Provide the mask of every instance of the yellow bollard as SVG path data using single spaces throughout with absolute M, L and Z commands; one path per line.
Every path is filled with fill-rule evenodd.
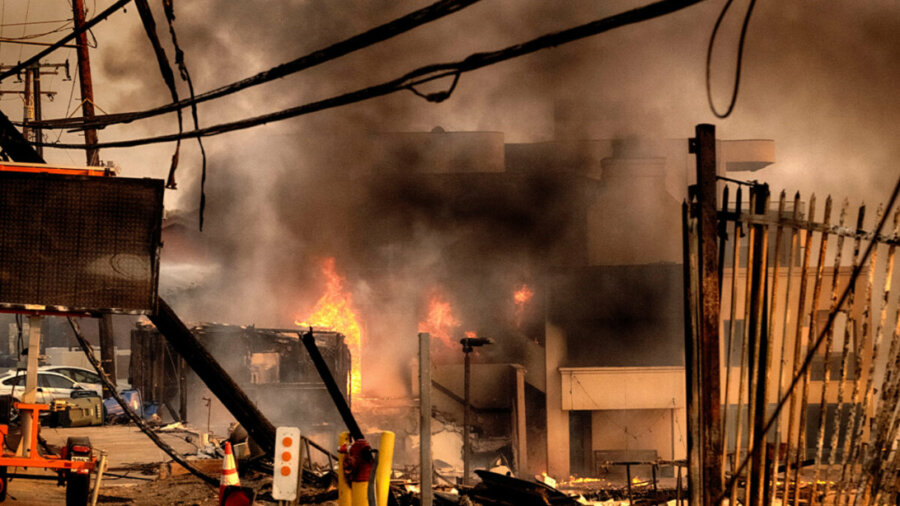
M 375 471 L 376 503 L 377 506 L 387 506 L 388 502 L 389 489 L 392 470 L 392 464 L 395 441 L 395 433 L 388 431 L 382 432 L 378 451 L 378 464 Z
M 339 451 L 338 460 L 338 502 L 338 506 L 353 506 L 354 503 L 351 492 L 351 488 L 346 480 L 343 469 L 345 454 Z M 338 440 L 339 447 L 349 444 L 350 437 L 349 432 L 340 432 Z M 360 505 L 365 505 L 367 502 L 361 502 Z
M 369 485 L 368 482 L 352 482 L 352 506 L 368 506 L 368 489 Z

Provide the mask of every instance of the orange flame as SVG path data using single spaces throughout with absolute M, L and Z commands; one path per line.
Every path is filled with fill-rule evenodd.
M 439 339 L 450 348 L 453 344 L 452 332 L 462 324 L 453 314 L 451 304 L 442 298 L 440 294 L 433 294 L 430 299 L 429 304 L 428 313 L 425 320 L 419 323 L 419 332 L 427 332 L 434 338 Z
M 477 337 L 477 333 L 474 331 L 465 331 L 464 334 L 466 338 L 468 338 L 472 339 Z
M 533 297 L 534 293 L 526 284 L 523 284 L 521 288 L 513 293 L 513 300 L 516 306 L 516 325 L 520 326 L 525 306 Z
M 326 279 L 326 287 L 325 292 L 320 298 L 309 315 L 301 321 L 294 321 L 298 325 L 306 327 L 313 326 L 324 327 L 343 334 L 351 355 L 350 391 L 351 395 L 359 394 L 361 390 L 361 353 L 363 333 L 353 306 L 352 295 L 342 289 L 345 279 L 335 272 L 335 258 L 327 258 L 322 263 L 322 272 Z

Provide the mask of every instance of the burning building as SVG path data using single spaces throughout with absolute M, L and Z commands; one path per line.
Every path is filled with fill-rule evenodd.
M 353 147 L 323 154 L 321 145 L 311 150 L 308 163 L 331 167 L 300 186 L 287 178 L 274 186 L 271 202 L 278 212 L 279 242 L 303 245 L 270 279 L 272 307 L 301 324 L 342 306 L 351 310 L 360 339 L 347 342 L 358 379 L 350 381 L 354 408 L 365 425 L 408 433 L 408 441 L 398 438 L 397 463 L 412 463 L 416 440 L 414 368 L 417 330 L 433 335 L 434 397 L 439 418 L 451 433 L 462 424 L 462 350 L 458 341 L 469 331 L 495 340 L 472 355 L 475 466 L 487 465 L 500 457 L 521 473 L 594 474 L 602 461 L 640 458 L 680 459 L 684 457 L 683 325 L 680 206 L 692 177 L 686 140 L 604 140 L 509 144 L 499 132 L 446 132 L 438 128 L 432 132 L 365 134 L 345 141 Z M 719 141 L 720 172 L 760 169 L 775 160 L 772 141 Z M 461 460 L 458 434 L 444 451 L 436 448 L 435 458 L 451 463 Z M 237 260 L 226 251 L 219 256 L 225 271 Z M 349 334 L 334 319 L 317 323 Z

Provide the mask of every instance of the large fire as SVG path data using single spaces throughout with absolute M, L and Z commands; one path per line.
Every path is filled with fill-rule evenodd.
M 523 313 L 524 313 L 525 305 L 532 299 L 534 292 L 524 283 L 521 288 L 513 293 L 513 298 L 516 308 L 515 316 L 516 318 L 516 325 L 520 327 Z
M 352 296 L 349 292 L 345 292 L 343 287 L 345 279 L 335 271 L 335 258 L 327 258 L 322 263 L 321 269 L 326 281 L 325 293 L 319 299 L 309 315 L 305 318 L 294 322 L 298 325 L 305 327 L 311 326 L 328 328 L 344 335 L 351 355 L 350 390 L 351 395 L 359 394 L 361 390 L 361 356 L 363 333 L 353 306 Z
M 461 326 L 461 322 L 453 315 L 451 304 L 447 301 L 438 293 L 434 293 L 430 298 L 428 312 L 426 318 L 418 324 L 418 332 L 427 332 L 434 338 L 441 340 L 447 347 L 453 347 L 453 334 L 457 328 Z

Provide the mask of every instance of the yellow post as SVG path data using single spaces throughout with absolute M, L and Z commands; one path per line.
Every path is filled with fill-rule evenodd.
M 368 506 L 368 482 L 352 482 L 352 506 Z
M 387 506 L 388 502 L 389 489 L 392 470 L 392 464 L 395 441 L 395 433 L 388 431 L 384 431 L 381 435 L 380 443 L 378 449 L 378 462 L 376 470 L 376 479 L 375 483 L 376 491 L 376 506 Z
M 345 454 L 343 453 L 339 453 L 338 458 L 338 494 L 339 492 L 338 503 L 339 506 L 353 506 L 354 503 L 351 492 L 351 488 L 346 480 L 343 469 Z M 350 438 L 349 432 L 340 432 L 338 439 L 339 446 L 348 445 Z M 359 504 L 364 506 L 367 502 L 360 502 Z

